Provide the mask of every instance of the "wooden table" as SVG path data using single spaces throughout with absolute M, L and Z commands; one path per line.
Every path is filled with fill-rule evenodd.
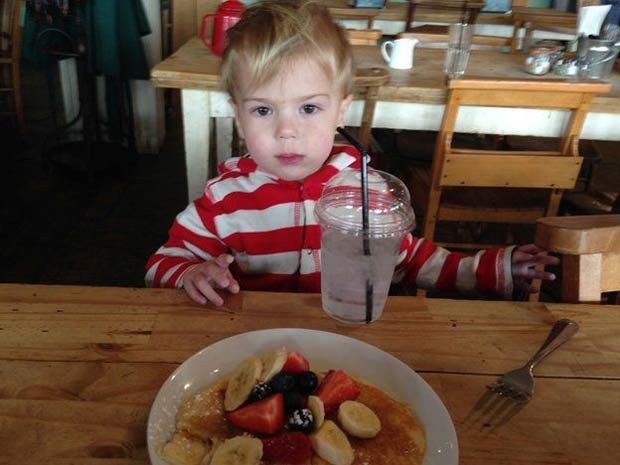
M 0 464 L 36 464 L 135 465 L 148 463 L 145 429 L 150 406 L 161 384 L 180 363 L 202 348 L 224 338 L 247 331 L 281 327 L 300 327 L 334 332 L 362 340 L 396 356 L 420 374 L 429 383 L 447 407 L 457 431 L 462 465 L 530 464 L 617 465 L 620 454 L 620 307 L 605 306 L 428 299 L 412 297 L 390 297 L 382 319 L 368 326 L 342 326 L 322 313 L 319 295 L 247 292 L 229 298 L 222 309 L 200 308 L 190 302 L 183 292 L 174 290 L 21 285 L 2 284 L 0 288 Z M 554 321 L 566 317 L 579 322 L 580 332 L 537 368 L 536 391 L 532 400 L 503 426 L 492 428 L 468 414 L 497 375 L 523 363 L 537 350 Z
M 215 119 L 217 141 L 215 150 L 219 161 L 229 157 L 232 134 L 232 113 L 227 94 L 221 91 L 218 84 L 220 59 L 205 48 L 198 38 L 194 38 L 167 59 L 155 66 L 152 71 L 152 80 L 155 86 L 181 89 L 189 200 L 195 199 L 200 194 L 208 177 L 211 117 Z M 410 70 L 396 70 L 389 68 L 390 81 L 380 89 L 372 127 L 424 130 L 437 130 L 440 126 L 447 94 L 443 69 L 445 50 L 415 49 L 414 67 Z M 535 110 L 509 111 L 499 108 L 471 108 L 467 116 L 462 118 L 456 131 L 472 133 L 503 134 L 508 128 L 512 134 L 545 136 L 556 135 L 566 121 L 563 112 Z M 580 138 L 587 139 L 620 140 L 620 73 L 615 72 L 612 78 L 612 93 L 595 97 Z M 472 51 L 467 75 L 507 77 L 530 77 L 522 70 L 523 56 L 493 51 Z M 355 61 L 358 67 L 385 67 L 377 46 L 354 46 Z M 361 102 L 353 102 L 348 117 L 349 124 L 358 125 L 361 119 Z M 557 78 L 551 74 L 542 78 Z

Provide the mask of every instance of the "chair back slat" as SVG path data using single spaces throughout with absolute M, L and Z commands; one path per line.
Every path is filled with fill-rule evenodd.
M 583 94 L 576 93 L 519 90 L 504 91 L 494 90 L 459 90 L 453 91 L 457 94 L 453 97 L 458 99 L 461 106 L 485 106 L 508 107 L 535 108 L 555 108 L 559 109 L 564 108 L 568 109 L 577 108 L 583 103 Z
M 498 155 L 477 154 L 447 154 L 443 165 L 439 182 L 443 186 L 472 187 L 503 187 L 568 189 L 574 187 L 582 162 L 581 157 L 552 156 Z
M 378 29 L 363 29 L 359 30 L 353 29 L 348 29 L 346 30 L 348 42 L 352 45 L 376 45 L 378 41 L 382 36 L 382 31 Z

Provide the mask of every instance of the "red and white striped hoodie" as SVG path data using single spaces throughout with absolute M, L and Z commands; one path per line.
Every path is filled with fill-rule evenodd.
M 360 167 L 360 154 L 351 146 L 335 146 L 323 167 L 303 181 L 284 181 L 260 170 L 250 156 L 229 159 L 220 166 L 221 175 L 207 183 L 203 194 L 176 217 L 170 230 L 168 240 L 147 262 L 146 284 L 155 287 L 183 287 L 183 273 L 190 267 L 225 253 L 233 255 L 235 260 L 229 267 L 243 290 L 320 292 L 320 228 L 314 213 L 314 207 L 326 182 L 343 169 Z M 486 250 L 470 256 L 440 248 L 426 240 L 407 234 L 401 245 L 394 281 L 428 290 L 455 291 L 508 297 L 512 294 L 511 248 Z

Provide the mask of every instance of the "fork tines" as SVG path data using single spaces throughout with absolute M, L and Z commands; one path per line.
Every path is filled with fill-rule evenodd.
M 473 426 L 478 424 L 481 431 L 486 428 L 488 432 L 493 432 L 507 422 L 513 417 L 527 404 L 527 400 L 513 399 L 508 395 L 508 391 L 501 388 L 496 384 L 488 386 L 482 395 L 477 401 L 465 418 L 464 423 Z
M 531 396 L 521 390 L 516 389 L 509 385 L 499 381 L 491 385 L 487 385 L 487 389 L 492 392 L 499 396 L 508 398 L 514 401 L 521 403 L 525 403 L 529 401 Z

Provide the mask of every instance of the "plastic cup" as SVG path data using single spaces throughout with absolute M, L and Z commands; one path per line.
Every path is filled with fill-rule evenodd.
M 415 226 L 415 219 L 408 191 L 404 184 L 396 177 L 378 170 L 368 170 L 368 183 L 369 227 L 368 234 L 371 255 L 364 255 L 363 244 L 361 173 L 357 170 L 345 170 L 331 180 L 325 187 L 314 210 L 321 228 L 321 275 L 322 305 L 325 312 L 341 322 L 359 324 L 367 322 L 366 305 L 367 282 L 373 285 L 371 322 L 381 317 L 388 294 L 398 256 L 399 247 L 405 234 Z

